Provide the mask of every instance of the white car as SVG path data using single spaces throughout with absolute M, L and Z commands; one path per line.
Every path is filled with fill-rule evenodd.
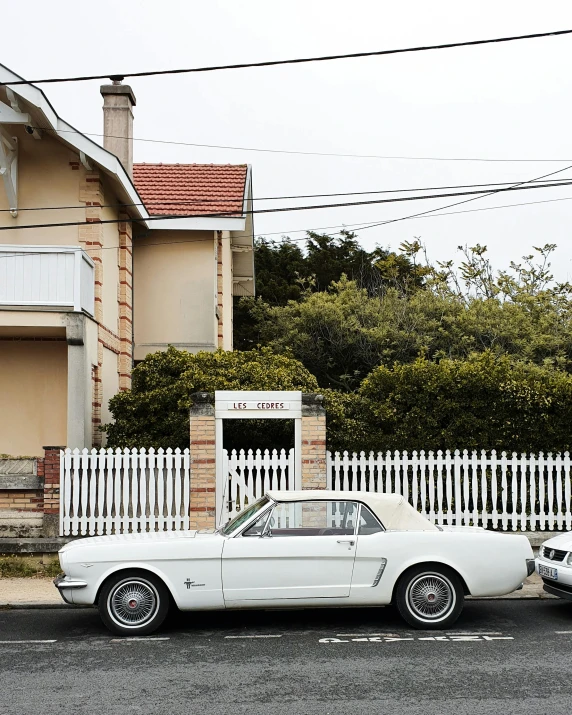
M 565 599 L 572 600 L 572 534 L 564 533 L 550 539 L 543 543 L 539 550 L 539 554 L 536 560 L 536 570 L 543 580 L 545 591 Z
M 270 491 L 218 530 L 162 532 L 84 538 L 67 544 L 58 552 L 63 573 L 54 581 L 66 603 L 98 606 L 103 621 L 115 634 L 144 635 L 155 631 L 165 618 L 172 599 L 180 610 L 347 606 L 380 606 L 395 603 L 403 618 L 414 627 L 425 629 L 446 628 L 455 622 L 461 612 L 465 595 L 482 596 L 502 595 L 515 590 L 534 569 L 533 552 L 526 536 L 497 534 L 473 527 L 438 527 L 416 512 L 401 495 L 360 492 L 308 490 L 300 491 Z

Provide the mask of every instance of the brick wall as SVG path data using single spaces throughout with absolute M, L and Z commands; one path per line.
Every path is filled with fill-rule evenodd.
M 216 526 L 216 470 L 215 447 L 215 424 L 213 396 L 205 393 L 192 395 L 193 403 L 190 420 L 191 480 L 190 499 L 190 529 L 211 528 Z
M 224 348 L 224 330 L 223 317 L 224 301 L 223 297 L 224 293 L 223 276 L 223 264 L 222 235 L 222 231 L 217 231 L 216 249 L 217 271 L 217 306 L 218 314 L 217 327 L 218 331 L 217 338 L 217 344 L 219 348 Z
M 302 467 L 301 481 L 303 489 L 325 489 L 327 485 L 326 452 L 326 417 L 325 410 L 322 404 L 323 399 L 321 395 L 303 394 L 302 399 L 301 455 Z
M 0 493 L 0 511 L 13 511 L 36 512 L 43 512 L 43 490 L 34 491 L 26 490 L 22 491 L 14 490 L 2 490 Z
M 119 219 L 126 219 L 119 224 L 119 290 L 118 294 L 119 310 L 119 339 L 120 343 L 119 364 L 119 390 L 125 390 L 131 388 L 131 378 L 133 347 L 133 332 L 132 328 L 133 314 L 133 287 L 132 224 L 127 214 L 120 212 Z

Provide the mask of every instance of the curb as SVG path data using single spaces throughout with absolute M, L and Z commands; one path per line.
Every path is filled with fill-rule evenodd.
M 64 609 L 85 608 L 90 606 L 78 606 L 64 603 L 44 602 L 5 602 L 0 604 L 0 611 L 11 610 L 21 610 L 32 609 L 36 610 L 41 609 L 47 609 L 51 610 Z

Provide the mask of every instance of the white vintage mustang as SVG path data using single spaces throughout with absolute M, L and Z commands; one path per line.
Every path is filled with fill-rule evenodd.
M 117 635 L 146 635 L 156 630 L 164 620 L 172 600 L 180 610 L 287 607 L 378 606 L 395 603 L 403 618 L 414 627 L 429 629 L 448 628 L 460 615 L 465 595 L 490 596 L 506 594 L 516 589 L 534 569 L 533 553 L 526 536 L 497 534 L 473 527 L 439 527 L 424 519 L 401 495 L 372 493 L 306 490 L 302 491 L 271 491 L 246 508 L 219 530 L 165 532 L 93 537 L 70 542 L 58 552 L 64 573 L 54 581 L 66 603 L 98 606 L 103 622 Z

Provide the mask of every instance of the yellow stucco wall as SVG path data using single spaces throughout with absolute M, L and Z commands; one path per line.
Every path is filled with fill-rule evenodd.
M 15 455 L 43 456 L 43 445 L 66 445 L 67 437 L 67 346 L 65 341 L 0 341 L 0 453 Z
M 78 162 L 78 156 L 46 132 L 41 140 L 36 140 L 25 132 L 23 127 L 11 127 L 10 134 L 18 139 L 18 198 L 19 208 L 77 206 L 81 171 L 72 169 L 69 162 Z M 43 245 L 78 245 L 78 233 L 77 226 L 65 227 L 2 231 L 1 243 Z M 15 219 L 8 212 L 0 212 L 0 226 L 20 226 L 32 223 L 37 224 L 85 220 L 85 209 L 75 209 L 35 211 L 21 210 Z M 0 209 L 9 208 L 3 186 L 0 192 Z
M 157 230 L 136 239 L 134 246 L 134 312 L 135 360 L 142 360 L 148 353 L 166 349 L 168 344 L 194 352 L 214 349 L 216 344 L 216 272 L 214 231 L 161 231 Z

